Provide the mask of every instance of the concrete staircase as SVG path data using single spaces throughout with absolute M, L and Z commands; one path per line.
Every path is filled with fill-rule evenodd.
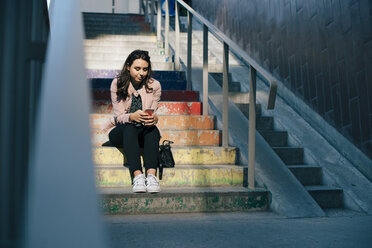
M 298 180 L 306 189 L 322 209 L 337 208 L 343 208 L 343 190 L 340 188 L 324 185 L 322 178 L 322 167 L 315 165 L 304 164 L 304 149 L 301 147 L 290 147 L 288 144 L 288 134 L 287 130 L 276 130 L 274 127 L 274 118 L 269 116 L 262 116 L 261 112 L 261 104 L 257 103 L 256 108 L 257 122 L 256 127 L 258 131 L 275 152 Z M 241 87 L 240 82 L 233 82 L 231 74 L 229 74 L 229 97 L 238 107 L 247 118 L 249 117 L 249 101 L 248 92 L 241 92 Z M 211 73 L 211 75 L 219 85 L 222 85 L 222 73 Z
M 156 35 L 150 31 L 150 24 L 144 22 L 144 16 L 132 14 L 130 15 L 98 13 L 84 13 L 83 16 L 85 28 L 85 36 L 86 68 L 89 69 L 96 69 L 113 70 L 122 68 L 124 61 L 131 51 L 140 48 L 149 51 L 154 70 L 173 70 L 174 64 L 169 56 L 164 55 L 164 49 L 162 45 L 157 44 L 156 39 Z
M 102 196 L 101 203 L 103 211 L 108 214 L 133 214 L 225 211 L 260 211 L 267 210 L 269 205 L 268 192 L 262 189 L 250 190 L 244 187 L 247 169 L 243 166 L 236 165 L 237 157 L 237 150 L 233 147 L 220 147 L 221 131 L 215 129 L 215 116 L 202 116 L 202 108 L 198 92 L 186 90 L 185 72 L 170 71 L 160 66 L 163 62 L 173 68 L 173 64 L 162 57 L 162 48 L 157 46 L 154 34 L 144 32 L 146 26 L 141 16 L 135 15 L 117 15 L 85 13 L 84 17 L 86 28 L 86 50 L 88 55 L 87 62 L 87 77 L 91 79 L 92 94 L 93 98 L 91 119 L 93 154 L 96 165 L 96 182 Z M 109 90 L 112 79 L 121 68 L 114 60 L 123 62 L 127 56 L 126 52 L 116 53 L 111 51 L 120 51 L 128 48 L 133 49 L 143 49 L 154 48 L 151 58 L 155 70 L 154 77 L 162 83 L 162 96 L 159 108 L 159 125 L 163 138 L 175 141 L 172 149 L 176 164 L 175 168 L 165 170 L 161 184 L 162 192 L 158 194 L 131 194 L 131 180 L 128 169 L 124 167 L 125 157 L 121 150 L 110 146 L 107 136 L 98 129 L 112 114 Z M 110 30 L 106 30 L 97 23 L 101 21 L 114 27 Z M 111 54 L 121 54 L 112 59 Z M 92 59 L 101 56 L 99 60 Z M 136 32 L 141 33 L 137 37 Z

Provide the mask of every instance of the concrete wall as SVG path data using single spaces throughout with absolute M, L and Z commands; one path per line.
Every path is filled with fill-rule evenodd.
M 112 13 L 114 7 L 114 12 L 117 13 L 139 13 L 139 0 L 86 0 L 81 0 L 81 11 L 84 12 L 93 12 L 108 13 Z
M 244 49 L 252 57 L 277 77 L 289 89 L 299 97 L 312 109 L 369 157 L 372 158 L 372 33 L 372 2 L 368 0 L 336 0 L 332 1 L 302 0 L 293 1 L 289 0 L 248 0 L 244 1 L 234 0 L 213 0 L 207 1 L 193 0 L 192 6 Z

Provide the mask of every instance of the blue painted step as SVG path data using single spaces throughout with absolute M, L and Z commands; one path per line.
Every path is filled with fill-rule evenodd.
M 174 71 L 154 71 L 153 76 L 156 79 L 160 82 L 162 86 L 162 90 L 186 90 L 186 86 L 187 82 L 185 79 L 185 72 L 181 71 L 182 72 Z M 109 89 L 112 81 L 112 78 L 116 76 L 119 71 L 115 70 L 88 70 L 87 75 L 89 79 L 90 77 L 91 83 L 91 87 L 94 89 Z
M 186 80 L 159 80 L 161 84 L 162 88 L 162 90 L 186 90 Z M 114 79 L 110 78 L 92 78 L 91 81 L 91 88 L 96 89 L 109 89 L 112 81 Z

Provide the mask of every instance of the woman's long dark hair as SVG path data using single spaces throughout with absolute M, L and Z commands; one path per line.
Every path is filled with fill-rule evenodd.
M 148 71 L 146 76 L 142 82 L 145 86 L 146 91 L 151 93 L 153 89 L 149 87 L 149 85 L 152 73 L 150 58 L 148 54 L 148 51 L 140 50 L 134 50 L 127 58 L 120 73 L 117 77 L 117 94 L 118 100 L 124 99 L 123 100 L 127 99 L 128 95 L 128 89 L 130 82 L 130 73 L 128 69 L 133 63 L 136 59 L 141 59 L 145 60 L 148 64 Z

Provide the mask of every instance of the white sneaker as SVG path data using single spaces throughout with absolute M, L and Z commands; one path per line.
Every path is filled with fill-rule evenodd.
M 155 193 L 160 192 L 160 188 L 158 180 L 155 175 L 149 174 L 148 175 L 146 179 L 146 184 L 147 192 L 151 193 Z
M 137 175 L 133 180 L 133 186 L 132 191 L 135 193 L 145 193 L 146 191 L 146 186 L 145 181 L 146 183 L 146 179 L 144 175 L 145 174 L 139 174 L 141 175 Z

